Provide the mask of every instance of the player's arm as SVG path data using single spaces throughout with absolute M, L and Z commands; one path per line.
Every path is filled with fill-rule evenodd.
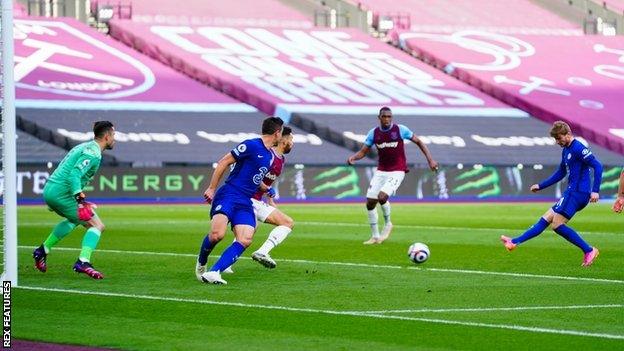
M 347 164 L 349 165 L 353 165 L 356 161 L 361 159 L 364 158 L 369 151 L 373 144 L 374 138 L 374 128 L 367 133 L 365 140 L 361 149 L 347 159 Z
M 562 180 L 567 174 L 565 165 L 563 158 L 558 168 L 550 177 L 538 184 L 533 184 L 530 189 L 532 192 L 536 192 L 540 190 L 544 189 Z
M 616 198 L 616 199 L 613 205 L 613 211 L 617 213 L 621 213 L 624 208 L 624 169 L 623 169 L 620 175 L 618 192 Z
M 267 185 L 263 182 L 261 182 L 258 188 L 259 188 L 259 190 L 266 194 L 269 199 L 271 199 L 275 197 L 276 195 L 276 191 L 271 187 Z
M 580 156 L 583 162 L 593 169 L 593 181 L 592 192 L 590 196 L 590 202 L 597 202 L 599 198 L 600 186 L 601 186 L 603 169 L 602 165 L 596 157 L 592 153 L 588 148 L 584 148 Z
M 84 151 L 70 171 L 68 179 L 71 193 L 78 204 L 77 213 L 79 220 L 87 222 L 87 221 L 91 220 L 95 213 L 92 209 L 96 208 L 95 204 L 86 201 L 86 196 L 82 191 L 82 187 L 81 180 L 84 175 L 92 169 L 99 167 L 99 158 L 95 157 Z
M 434 160 L 430 152 L 427 147 L 416 135 L 412 133 L 410 140 L 417 145 L 423 154 L 426 158 L 429 166 L 432 171 L 437 171 L 438 167 L 438 163 Z
M 74 165 L 70 171 L 69 175 L 68 180 L 70 186 L 71 194 L 75 196 L 82 192 L 82 187 L 81 180 L 84 175 L 92 169 L 99 167 L 99 159 L 87 153 L 83 152 Z
M 356 161 L 361 159 L 365 157 L 368 152 L 370 151 L 370 147 L 366 145 L 363 145 L 361 149 L 357 152 L 348 158 L 347 162 L 349 165 L 353 165 Z
M 207 188 L 204 193 L 204 197 L 207 202 L 211 203 L 215 193 L 216 189 L 222 178 L 227 168 L 228 168 L 237 161 L 232 154 L 233 153 L 227 152 L 218 162 L 214 172 L 213 173 L 209 184 Z

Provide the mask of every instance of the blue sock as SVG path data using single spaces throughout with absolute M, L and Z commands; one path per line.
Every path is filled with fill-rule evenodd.
M 561 236 L 571 243 L 578 247 L 585 253 L 591 252 L 593 248 L 587 243 L 581 237 L 576 231 L 569 227 L 564 224 L 557 227 L 554 231 Z
M 224 270 L 228 267 L 234 264 L 238 259 L 240 255 L 244 252 L 245 248 L 242 244 L 235 240 L 222 254 L 218 261 L 210 268 L 210 271 L 218 271 L 220 272 Z
M 206 265 L 208 257 L 208 256 L 216 245 L 216 243 L 214 243 L 210 242 L 209 235 L 206 235 L 202 243 L 199 254 L 198 258 L 198 262 L 202 265 Z
M 519 237 L 512 239 L 513 244 L 519 244 L 531 239 L 540 234 L 548 227 L 549 223 L 542 217 L 540 217 L 540 220 L 533 225 Z

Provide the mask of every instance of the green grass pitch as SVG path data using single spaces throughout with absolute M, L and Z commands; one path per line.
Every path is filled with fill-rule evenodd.
M 19 287 L 13 290 L 12 338 L 118 348 L 126 350 L 375 350 L 523 350 L 527 349 L 624 350 L 624 216 L 611 213 L 608 204 L 590 205 L 570 223 L 583 237 L 602 251 L 594 266 L 581 268 L 582 252 L 549 230 L 510 253 L 498 241 L 500 234 L 515 235 L 527 229 L 550 205 L 546 204 L 405 204 L 393 204 L 394 233 L 385 244 L 370 246 L 361 245 L 370 236 L 364 204 L 284 205 L 280 208 L 296 220 L 295 228 L 285 242 L 271 253 L 278 263 L 276 270 L 266 270 L 248 257 L 263 242 L 272 226 L 260 225 L 253 244 L 234 267 L 234 275 L 223 275 L 229 284 L 221 287 L 199 283 L 194 276 L 195 255 L 202 238 L 209 228 L 208 206 L 182 205 L 125 206 L 101 205 L 98 212 L 107 226 L 92 261 L 104 274 L 106 279 L 97 281 L 71 271 L 85 229 L 76 229 L 48 256 L 48 272 L 44 274 L 33 269 L 31 254 L 34 247 L 42 242 L 60 218 L 39 205 L 19 208 Z M 422 241 L 431 248 L 431 258 L 418 267 L 405 256 L 409 244 Z M 209 263 L 233 240 L 230 233 L 214 252 Z

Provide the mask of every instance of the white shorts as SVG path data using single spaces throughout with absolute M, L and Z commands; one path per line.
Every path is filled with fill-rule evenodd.
M 372 179 L 366 195 L 367 198 L 377 199 L 379 192 L 383 192 L 389 195 L 394 195 L 396 191 L 401 184 L 405 176 L 405 171 L 390 171 L 392 172 L 376 170 Z
M 254 213 L 257 221 L 261 222 L 265 222 L 268 217 L 276 208 L 262 201 L 257 200 L 253 198 L 250 200 L 252 201 Z

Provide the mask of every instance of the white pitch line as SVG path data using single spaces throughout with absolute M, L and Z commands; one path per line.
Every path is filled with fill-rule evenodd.
M 522 311 L 545 310 L 562 310 L 581 309 L 604 308 L 624 308 L 624 304 L 606 304 L 602 305 L 578 305 L 556 306 L 530 306 L 508 307 L 496 307 L 490 308 L 486 307 L 482 308 L 457 308 L 435 309 L 412 309 L 390 310 L 368 311 L 348 311 L 351 312 L 358 313 L 377 314 L 400 313 L 436 313 L 459 312 L 480 312 L 503 311 Z
M 493 231 L 498 233 L 513 232 L 522 232 L 527 228 L 493 228 L 481 227 L 477 228 L 473 227 L 434 226 L 420 225 L 408 225 L 394 224 L 394 228 L 419 229 L 453 230 L 462 231 Z M 115 225 L 137 225 L 142 223 L 151 224 L 175 225 L 178 224 L 203 224 L 210 223 L 208 219 L 161 220 L 147 219 L 137 219 L 130 220 L 119 220 L 111 222 Z M 296 221 L 297 224 L 341 227 L 369 227 L 369 224 L 365 223 L 331 222 L 303 221 Z M 22 221 L 18 226 L 28 227 L 45 225 L 49 225 L 51 221 Z M 582 234 L 599 235 L 619 235 L 618 233 L 612 232 L 581 231 Z
M 356 312 L 303 308 L 270 305 L 252 304 L 233 302 L 167 297 L 147 295 L 141 295 L 95 291 L 75 290 L 52 288 L 25 286 L 20 286 L 16 289 L 67 293 L 100 296 L 149 300 L 178 302 L 250 308 L 295 312 L 362 317 L 411 321 L 430 323 L 453 325 L 511 330 L 564 335 L 569 335 L 610 339 L 619 339 L 624 340 L 624 335 L 587 332 L 583 331 L 520 326 L 516 325 L 494 324 L 452 320 L 397 316 Z
M 535 278 L 561 280 L 596 282 L 607 283 L 624 284 L 624 280 L 607 279 L 601 278 L 578 277 L 532 274 L 524 273 L 502 272 L 489 271 L 469 270 L 419 267 L 411 266 L 406 267 L 397 265 L 383 265 L 359 263 L 330 261 L 317 261 L 297 259 L 280 259 L 281 262 L 328 265 L 338 266 L 383 269 L 403 269 L 466 274 L 493 275 L 527 278 Z M 98 249 L 97 252 L 125 254 L 140 255 L 166 256 L 179 257 L 190 257 L 197 258 L 196 254 L 173 253 L 163 252 L 136 251 L 104 249 Z M 55 247 L 54 250 L 63 251 L 81 251 L 77 248 Z M 34 246 L 18 246 L 18 248 L 32 250 Z M 248 257 L 240 257 L 240 259 L 251 259 Z M 210 256 L 214 258 L 220 257 L 217 255 Z

